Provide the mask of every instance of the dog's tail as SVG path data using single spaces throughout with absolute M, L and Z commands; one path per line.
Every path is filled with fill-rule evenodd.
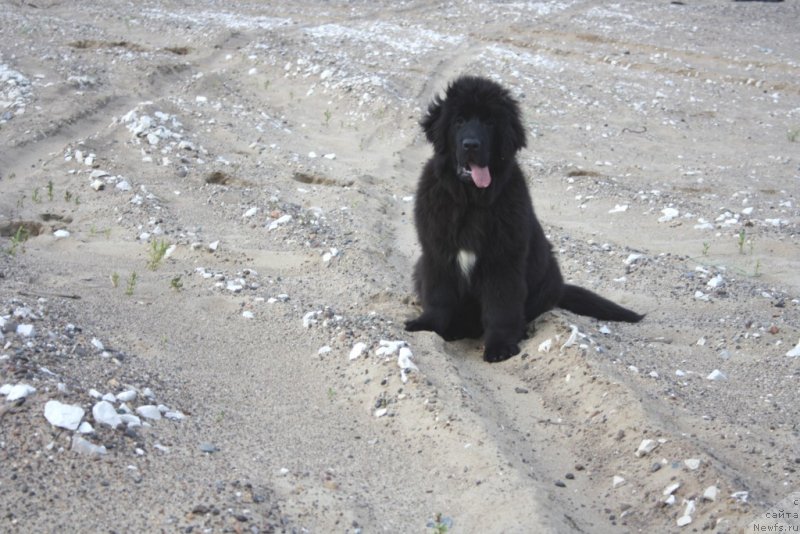
M 580 315 L 593 317 L 600 320 L 628 322 L 633 323 L 639 322 L 645 316 L 636 313 L 596 294 L 584 288 L 569 284 L 565 284 L 563 294 L 557 306 L 564 309 Z

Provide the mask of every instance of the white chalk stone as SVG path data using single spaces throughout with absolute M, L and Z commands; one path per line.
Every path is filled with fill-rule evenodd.
M 349 359 L 354 360 L 362 356 L 366 348 L 366 344 L 362 342 L 359 342 L 354 345 L 349 354 Z
M 612 477 L 612 488 L 616 488 L 624 484 L 626 481 L 623 477 L 616 475 Z
M 796 357 L 800 356 L 800 341 L 798 341 L 798 343 L 793 349 L 789 350 L 786 354 L 787 357 Z
M 684 461 L 684 465 L 690 470 L 695 470 L 699 468 L 701 463 L 700 459 L 696 459 L 692 458 L 693 459 L 685 459 Z
M 71 430 L 76 430 L 79 426 L 85 412 L 80 406 L 68 405 L 55 400 L 50 400 L 45 404 L 44 413 L 46 419 L 53 425 L 61 428 L 65 428 Z
M 714 485 L 713 485 L 706 488 L 703 493 L 703 499 L 709 501 L 716 501 L 717 495 L 718 497 L 719 489 Z
M 720 371 L 716 369 L 715 369 L 705 378 L 713 381 L 724 380 L 727 378 L 725 374 Z
M 117 400 L 121 402 L 130 402 L 136 399 L 137 395 L 136 390 L 130 389 L 132 390 L 127 390 L 120 393 L 116 395 Z
M 16 330 L 17 335 L 24 337 L 33 337 L 35 330 L 33 324 L 18 324 Z
M 150 419 L 157 420 L 161 420 L 161 412 L 157 406 L 151 405 L 145 405 L 139 406 L 136 410 L 136 412 L 143 417 Z
M 676 482 L 676 483 L 671 484 L 664 489 L 662 493 L 662 494 L 666 496 L 671 495 L 681 486 L 681 484 Z
M 122 424 L 122 420 L 113 405 L 106 401 L 101 400 L 93 406 L 92 411 L 93 416 L 96 422 L 115 428 L 121 424 Z
M 37 391 L 36 388 L 24 383 L 20 383 L 10 387 L 7 393 L 6 401 L 10 402 L 18 400 L 26 397 Z
M 654 440 L 644 438 L 635 452 L 636 457 L 641 457 L 645 456 L 657 448 L 659 444 Z
M 71 447 L 71 451 L 82 454 L 93 455 L 102 455 L 107 453 L 106 447 L 101 445 L 99 446 L 94 444 L 77 434 L 72 436 Z

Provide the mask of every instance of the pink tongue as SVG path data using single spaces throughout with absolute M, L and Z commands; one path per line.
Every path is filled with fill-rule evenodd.
M 488 167 L 480 167 L 476 165 L 470 164 L 470 168 L 473 181 L 477 187 L 481 188 L 485 188 L 489 186 L 491 182 L 491 176 Z

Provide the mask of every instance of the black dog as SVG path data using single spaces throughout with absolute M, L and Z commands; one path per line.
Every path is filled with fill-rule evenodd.
M 485 78 L 465 76 L 457 79 L 447 89 L 444 98 L 436 97 L 430 105 L 421 125 L 435 152 L 425 166 L 419 181 L 415 209 L 415 222 L 423 252 L 414 271 L 415 288 L 422 302 L 423 312 L 418 318 L 405 322 L 407 331 L 432 330 L 446 340 L 485 337 L 484 361 L 495 362 L 504 360 L 520 352 L 518 343 L 524 338 L 527 324 L 542 313 L 556 307 L 604 320 L 638 322 L 642 316 L 585 289 L 564 283 L 551 247 L 534 212 L 525 179 L 514 156 L 527 143 L 517 103 L 503 87 Z

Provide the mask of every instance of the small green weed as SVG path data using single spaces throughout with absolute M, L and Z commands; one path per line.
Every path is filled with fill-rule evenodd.
M 113 272 L 110 277 L 111 281 L 113 287 L 116 288 L 119 286 L 119 280 L 120 278 L 118 273 L 117 272 Z
M 150 270 L 156 270 L 164 258 L 170 245 L 166 240 L 162 240 L 154 239 L 151 243 L 149 260 L 147 265 Z
M 452 518 L 443 516 L 441 513 L 437 513 L 434 519 L 428 521 L 426 526 L 432 530 L 434 534 L 446 534 L 453 525 Z
M 23 226 L 19 226 L 16 231 L 14 235 L 11 239 L 11 246 L 7 249 L 7 253 L 12 256 L 15 256 L 18 250 L 22 248 L 24 252 L 24 243 L 29 237 L 28 230 Z
M 134 292 L 137 280 L 137 274 L 134 270 L 131 274 L 128 280 L 126 289 L 125 294 L 128 296 L 132 296 Z
M 746 242 L 746 233 L 744 229 L 743 228 L 739 230 L 738 237 L 738 244 L 739 252 L 740 254 L 744 254 L 744 246 Z
M 170 286 L 174 291 L 178 292 L 183 289 L 183 284 L 181 279 L 181 275 L 176 276 L 170 280 Z

